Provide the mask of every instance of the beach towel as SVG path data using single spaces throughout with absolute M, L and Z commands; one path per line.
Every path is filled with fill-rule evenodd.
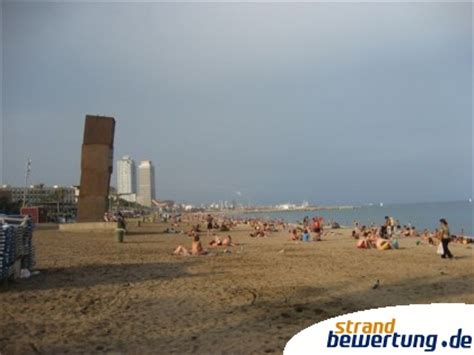
M 444 249 L 442 244 L 441 242 L 438 246 L 437 250 L 437 254 L 439 255 L 443 255 L 444 253 Z

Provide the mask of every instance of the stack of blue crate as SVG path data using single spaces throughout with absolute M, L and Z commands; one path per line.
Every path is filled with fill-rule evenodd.
M 34 226 L 31 218 L 26 218 L 22 216 L 10 216 L 0 215 L 0 282 L 10 277 L 13 272 L 13 266 L 17 260 L 21 260 L 21 268 L 32 270 L 35 265 L 35 252 L 32 240 Z

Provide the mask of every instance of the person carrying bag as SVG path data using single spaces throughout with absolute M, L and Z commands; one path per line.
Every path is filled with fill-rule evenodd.
M 441 255 L 440 253 L 439 246 L 438 248 L 438 252 L 441 256 L 441 258 L 445 258 L 447 257 L 452 260 L 453 256 L 448 247 L 448 245 L 450 241 L 450 233 L 448 223 L 443 217 L 442 219 L 440 219 L 440 237 Z

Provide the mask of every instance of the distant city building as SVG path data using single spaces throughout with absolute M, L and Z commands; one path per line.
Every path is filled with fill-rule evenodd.
M 137 198 L 136 193 L 136 169 L 135 164 L 132 158 L 128 155 L 117 161 L 117 191 L 120 197 L 125 200 L 131 202 L 136 202 Z
M 151 161 L 147 160 L 145 161 L 141 161 L 138 170 L 138 191 L 137 202 L 144 206 L 151 207 L 152 205 L 152 200 L 155 199 L 155 174 L 154 167 Z
M 42 185 L 32 185 L 28 188 L 22 187 L 13 187 L 6 185 L 0 186 L 0 192 L 3 194 L 10 194 L 12 203 L 13 202 L 23 201 L 26 195 L 26 201 L 28 205 L 36 205 L 45 203 L 58 202 L 69 204 L 77 203 L 76 188 L 72 187 L 63 187 L 56 185 L 51 187 Z M 24 193 L 26 188 L 26 194 Z
M 287 203 L 285 204 L 276 205 L 275 208 L 281 210 L 289 210 L 296 209 L 297 206 L 294 204 Z

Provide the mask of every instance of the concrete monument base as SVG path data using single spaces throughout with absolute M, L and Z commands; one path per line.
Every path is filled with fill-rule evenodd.
M 99 232 L 97 233 L 108 232 L 113 233 L 117 228 L 117 223 L 113 222 L 79 222 L 81 223 L 59 224 L 59 230 L 65 232 Z

